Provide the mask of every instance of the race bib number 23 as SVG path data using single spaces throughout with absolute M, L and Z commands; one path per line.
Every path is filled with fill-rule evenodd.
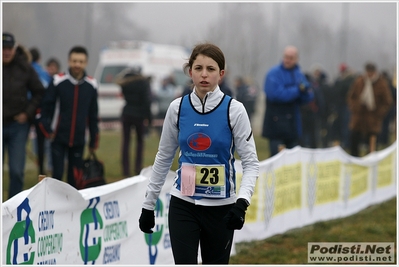
M 223 198 L 226 196 L 225 177 L 225 169 L 224 165 L 203 165 L 191 164 L 183 163 L 182 167 L 181 176 L 181 191 L 183 195 L 190 196 L 199 196 L 215 198 Z

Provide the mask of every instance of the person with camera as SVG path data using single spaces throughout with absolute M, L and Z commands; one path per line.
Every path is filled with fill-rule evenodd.
M 264 86 L 264 91 L 266 95 L 266 108 L 265 112 L 262 132 L 262 136 L 269 139 L 270 158 L 275 155 L 284 148 L 292 148 L 298 145 L 302 132 L 300 106 L 309 102 L 314 98 L 314 93 L 308 81 L 298 65 L 298 49 L 294 46 L 289 45 L 284 50 L 283 59 L 281 63 L 271 68 L 267 74 Z

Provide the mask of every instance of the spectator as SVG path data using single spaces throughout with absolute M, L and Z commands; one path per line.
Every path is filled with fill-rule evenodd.
M 135 168 L 134 172 L 136 175 L 140 173 L 143 163 L 144 142 L 145 130 L 145 120 L 149 126 L 152 120 L 151 109 L 151 91 L 149 79 L 141 74 L 141 70 L 138 66 L 130 69 L 126 69 L 117 76 L 116 83 L 120 85 L 126 103 L 123 108 L 121 117 L 123 130 L 122 155 L 122 163 L 123 175 L 126 177 L 130 177 L 130 158 L 129 153 L 132 127 L 134 127 L 136 132 L 136 149 Z
M 325 102 L 322 87 L 327 86 L 327 77 L 325 73 L 319 65 L 315 65 L 313 69 L 312 75 L 305 74 L 305 76 L 310 83 L 310 85 L 314 93 L 314 98 L 310 102 L 306 104 L 301 106 L 302 125 L 303 133 L 301 139 L 301 146 L 309 148 L 316 148 L 322 146 L 322 140 L 326 135 L 324 131 L 321 130 L 325 128 L 324 127 L 323 122 L 325 118 Z
M 182 96 L 187 95 L 185 94 L 190 94 L 193 90 L 193 86 L 192 81 L 193 80 L 189 79 L 184 86 L 183 91 L 181 95 Z
M 50 58 L 46 63 L 46 69 L 49 74 L 51 77 L 60 72 L 61 65 L 60 65 L 59 61 L 55 58 Z
M 219 87 L 222 92 L 227 95 L 231 97 L 233 97 L 233 93 L 231 89 L 227 83 L 226 78 L 226 76 L 225 76 L 220 80 L 219 85 Z
M 43 68 L 40 64 L 41 59 L 41 55 L 38 49 L 34 47 L 30 49 L 30 51 L 32 58 L 32 65 L 35 70 L 37 73 L 44 87 L 47 88 L 51 79 L 51 77 L 49 73 L 45 70 Z
M 85 47 L 79 46 L 73 46 L 69 52 L 68 57 L 68 62 L 69 68 L 66 72 L 54 75 L 53 79 L 45 93 L 42 104 L 42 112 L 39 124 L 46 138 L 50 138 L 52 142 L 52 151 L 53 177 L 62 181 L 64 170 L 64 164 L 65 156 L 67 155 L 68 166 L 67 175 L 67 182 L 72 186 L 80 190 L 81 188 L 83 161 L 83 156 L 85 144 L 86 128 L 88 127 L 90 136 L 89 141 L 89 149 L 90 153 L 94 152 L 98 147 L 99 136 L 98 119 L 98 103 L 97 84 L 96 80 L 86 74 L 85 68 L 88 62 L 88 53 Z M 59 102 L 59 115 L 56 119 L 56 129 L 52 130 L 52 122 L 57 102 Z
M 397 93 L 396 88 L 393 83 L 393 80 L 386 71 L 384 71 L 380 74 L 386 79 L 390 89 L 393 101 L 393 104 L 384 118 L 382 126 L 381 132 L 378 137 L 378 143 L 384 146 L 386 146 L 390 144 L 390 136 L 394 131 L 390 130 L 395 127 L 391 126 L 394 125 L 396 120 L 396 101 Z
M 393 100 L 394 102 L 394 110 L 395 108 L 394 118 L 392 124 L 392 128 L 393 128 L 392 132 L 396 133 L 397 131 L 397 71 L 395 67 L 395 70 L 393 74 L 392 81 L 392 87 L 396 89 L 394 94 L 395 96 Z M 396 140 L 396 135 L 394 135 L 394 140 Z
M 201 248 L 202 264 L 228 264 L 235 229 L 241 229 L 245 221 L 245 213 L 251 199 L 259 172 L 259 166 L 254 139 L 249 119 L 242 104 L 221 92 L 218 83 L 223 76 L 225 63 L 223 52 L 216 45 L 205 43 L 195 47 L 185 68 L 192 79 L 195 86 L 192 93 L 178 98 L 171 103 L 167 112 L 158 150 L 142 207 L 142 211 L 139 221 L 139 228 L 146 233 L 152 233 L 155 225 L 154 211 L 157 199 L 173 161 L 176 150 L 180 147 L 179 166 L 175 182 L 172 188 L 168 214 L 170 239 L 175 264 L 197 264 L 199 244 Z M 234 165 L 235 148 L 242 161 L 243 174 L 239 191 L 236 194 L 236 181 Z
M 364 140 L 368 145 L 368 151 L 372 152 L 376 151 L 376 139 L 381 130 L 382 123 L 385 116 L 391 107 L 393 100 L 387 81 L 377 71 L 376 66 L 372 63 L 367 63 L 365 66 L 365 74 L 357 77 L 351 87 L 347 97 L 348 106 L 351 112 L 350 125 L 351 134 L 350 141 L 350 154 L 357 157 L 360 155 L 359 150 L 359 144 Z
M 2 36 L 3 38 L 2 48 L 3 74 L 2 78 L 3 102 L 3 156 L 6 149 L 8 153 L 9 176 L 10 180 L 8 191 L 8 199 L 22 191 L 24 183 L 24 176 L 26 156 L 26 147 L 28 136 L 30 126 L 34 119 L 36 109 L 39 105 L 44 93 L 44 88 L 36 72 L 30 63 L 30 54 L 23 46 L 16 43 L 13 34 L 4 32 Z M 31 97 L 27 98 L 29 92 Z
M 349 124 L 350 112 L 347 103 L 346 98 L 350 88 L 356 76 L 345 63 L 341 63 L 339 67 L 339 75 L 336 79 L 330 91 L 326 96 L 328 108 L 329 118 L 329 139 L 334 146 L 340 145 L 344 149 L 349 148 L 349 135 L 350 137 Z
M 37 156 L 38 172 L 39 175 L 46 174 L 44 167 L 44 160 L 46 154 L 47 164 L 47 168 L 50 172 L 52 170 L 51 155 L 51 148 L 50 141 L 47 139 L 45 137 L 39 126 L 40 110 L 40 106 L 36 112 L 36 117 L 34 121 L 35 132 L 36 134 L 35 138 L 32 138 L 33 147 L 35 152 Z M 31 48 L 30 51 L 32 58 L 32 65 L 39 77 L 43 85 L 46 89 L 51 81 L 52 77 L 40 64 L 41 58 L 40 51 L 36 48 Z
M 166 112 L 170 104 L 176 97 L 176 90 L 177 88 L 174 80 L 172 76 L 170 76 L 162 80 L 162 85 L 160 89 L 156 94 L 156 100 L 158 104 L 158 110 L 157 119 L 163 122 L 164 118 L 165 118 Z M 157 128 L 160 135 L 162 129 L 162 125 L 157 126 Z
M 250 121 L 255 111 L 255 106 L 256 102 L 257 94 L 258 93 L 255 87 L 247 84 L 242 77 L 238 76 L 235 80 L 236 99 L 241 102 L 244 106 L 250 119 Z
M 283 147 L 292 148 L 298 145 L 302 132 L 301 122 L 300 105 L 310 102 L 315 97 L 308 81 L 300 69 L 298 62 L 299 58 L 297 48 L 293 46 L 287 46 L 284 50 L 282 63 L 275 66 L 270 69 L 266 76 L 264 88 L 266 96 L 266 108 L 262 132 L 262 136 L 269 139 L 270 156 L 275 156 Z

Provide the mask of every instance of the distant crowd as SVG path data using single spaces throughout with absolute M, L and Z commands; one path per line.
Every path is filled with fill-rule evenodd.
M 265 113 L 263 118 L 262 137 L 269 139 L 270 156 L 273 156 L 283 149 L 298 145 L 309 148 L 324 148 L 338 145 L 354 156 L 360 156 L 388 146 L 394 141 L 396 130 L 396 76 L 391 77 L 386 70 L 380 72 L 375 64 L 368 62 L 364 65 L 364 70 L 357 73 L 344 63 L 339 65 L 339 76 L 329 83 L 327 74 L 320 65 L 314 65 L 308 74 L 300 69 L 297 47 L 289 46 L 285 48 L 281 62 L 266 72 L 263 89 L 251 80 L 240 76 L 234 77 L 234 86 L 230 87 L 226 78 L 222 79 L 218 85 L 221 91 L 242 103 L 252 124 L 260 94 L 265 93 Z M 29 50 L 18 44 L 11 33 L 3 33 L 3 151 L 7 151 L 10 177 L 9 198 L 20 192 L 23 187 L 27 139 L 30 132 L 35 131 L 32 140 L 34 154 L 37 158 L 38 174 L 49 174 L 58 179 L 62 179 L 64 168 L 64 160 L 68 161 L 68 183 L 79 189 L 79 185 L 76 181 L 82 177 L 83 152 L 87 139 L 90 153 L 94 153 L 98 146 L 99 141 L 98 94 L 96 81 L 86 73 L 88 53 L 84 47 L 76 46 L 69 51 L 68 67 L 61 73 L 61 63 L 55 58 L 51 58 L 42 66 L 40 50 L 34 47 Z M 183 90 L 178 92 L 173 76 L 165 78 L 159 91 L 152 92 L 149 79 L 142 74 L 140 69 L 129 69 L 123 71 L 114 82 L 119 85 L 126 104 L 121 114 L 123 144 L 121 154 L 121 163 L 124 177 L 130 177 L 130 154 L 129 149 L 131 130 L 135 128 L 137 141 L 134 173 L 138 174 L 143 166 L 143 155 L 146 130 L 155 117 L 160 123 L 164 120 L 170 103 L 176 98 L 192 93 L 194 88 L 190 79 Z M 152 114 L 151 106 L 155 101 L 158 105 L 157 114 Z M 161 135 L 162 123 L 154 126 Z M 86 137 L 87 129 L 90 136 Z
M 376 65 L 371 62 L 366 62 L 363 71 L 357 74 L 344 63 L 339 66 L 339 75 L 331 85 L 327 81 L 327 73 L 319 66 L 313 66 L 311 73 L 304 73 L 301 69 L 299 63 L 299 52 L 295 46 L 287 46 L 284 50 L 282 61 L 267 72 L 265 79 L 264 90 L 266 97 L 266 109 L 264 119 L 262 136 L 269 139 L 271 156 L 277 154 L 281 149 L 293 147 L 297 145 L 310 148 L 320 148 L 339 145 L 353 156 L 359 156 L 376 151 L 379 145 L 386 146 L 392 142 L 391 138 L 396 131 L 396 78 L 390 78 L 386 72 L 379 72 Z
M 382 82 L 383 91 L 389 95 L 376 95 L 375 102 L 381 101 L 380 105 L 387 110 L 382 112 L 381 126 L 374 131 L 377 133 L 376 142 L 381 148 L 390 145 L 396 137 L 396 112 L 397 108 L 396 97 L 397 92 L 396 85 L 396 78 L 389 75 L 387 71 L 378 71 L 376 65 L 372 63 L 366 63 L 364 67 L 364 72 L 356 72 L 350 68 L 347 64 L 343 63 L 339 65 L 339 74 L 333 82 L 328 83 L 327 74 L 320 65 L 315 65 L 310 73 L 304 73 L 314 91 L 314 99 L 309 103 L 301 107 L 302 119 L 303 135 L 301 139 L 301 146 L 312 148 L 323 148 L 338 145 L 352 153 L 350 148 L 357 145 L 357 140 L 362 141 L 359 137 L 351 136 L 351 117 L 358 115 L 366 121 L 368 114 L 355 112 L 354 109 L 359 108 L 355 105 L 366 105 L 362 103 L 354 103 L 353 98 L 355 92 L 359 86 L 363 89 L 365 84 L 359 85 L 360 79 L 364 78 L 369 72 L 375 78 L 374 86 L 378 85 L 377 83 L 377 76 Z M 378 122 L 371 122 L 372 125 Z M 360 156 L 357 152 L 355 156 Z M 368 129 L 362 129 L 363 132 Z

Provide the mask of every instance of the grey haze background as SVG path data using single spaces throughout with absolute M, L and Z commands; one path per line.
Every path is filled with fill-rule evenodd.
M 397 2 L 312 3 L 262 2 L 248 3 L 188 2 L 162 3 L 129 2 L 113 3 L 96 2 L 82 3 L 77 2 L 65 3 L 36 3 L 32 2 L 20 3 L 2 2 L 2 30 L 14 33 L 17 41 L 29 48 L 35 46 L 39 48 L 42 54 L 42 64 L 51 56 L 57 56 L 61 61 L 63 71 L 67 66 L 67 53 L 72 46 L 78 44 L 87 46 L 89 50 L 89 61 L 88 72 L 93 75 L 100 51 L 109 41 L 132 39 L 183 45 L 191 49 L 197 42 L 210 41 L 221 47 L 226 56 L 229 85 L 233 87 L 233 80 L 236 75 L 249 76 L 262 88 L 266 71 L 281 60 L 282 50 L 288 44 L 296 45 L 300 52 L 300 66 L 305 71 L 310 71 L 316 63 L 323 66 L 331 82 L 336 77 L 340 63 L 345 62 L 357 72 L 361 72 L 365 61 L 374 61 L 380 70 L 386 70 L 392 74 L 397 63 Z

